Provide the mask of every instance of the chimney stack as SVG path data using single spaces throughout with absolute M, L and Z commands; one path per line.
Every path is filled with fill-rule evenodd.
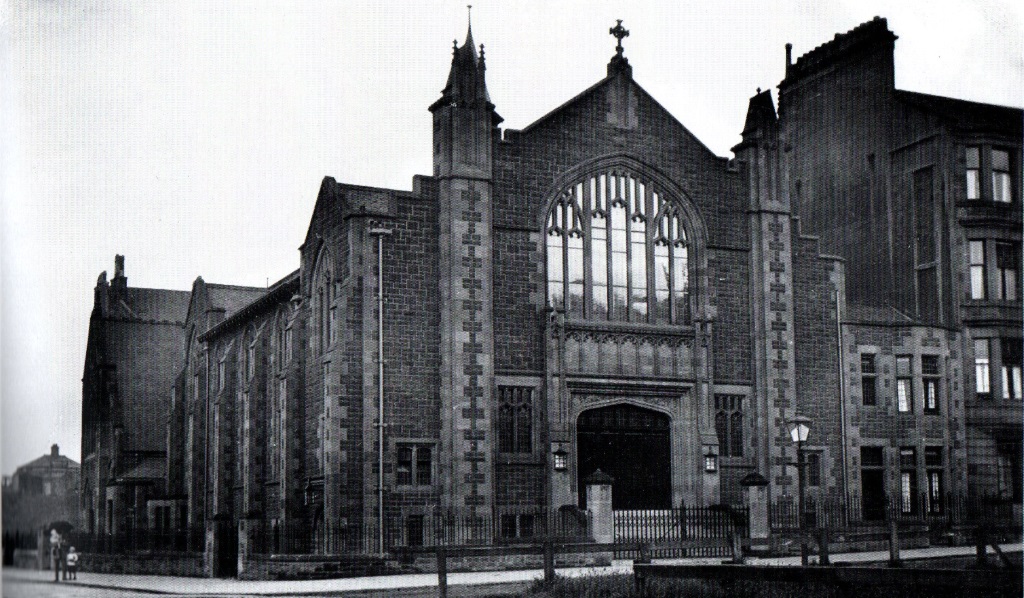
M 114 302 L 126 300 L 127 279 L 124 272 L 124 256 L 119 254 L 115 256 L 115 267 L 114 276 L 110 282 L 110 288 L 111 298 Z
M 57 444 L 53 444 L 52 446 L 51 444 L 51 457 L 55 457 L 59 456 L 59 447 Z

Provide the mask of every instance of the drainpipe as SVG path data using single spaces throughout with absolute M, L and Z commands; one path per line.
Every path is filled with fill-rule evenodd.
M 843 502 L 848 506 L 843 512 L 844 524 L 848 524 L 849 500 L 847 446 L 847 421 L 845 387 L 845 378 L 843 358 L 843 334 L 840 305 L 840 294 L 838 288 L 835 292 L 836 306 L 837 337 L 838 349 L 837 353 L 839 376 L 839 393 L 841 424 L 841 457 L 843 465 L 841 469 L 842 479 L 842 485 L 844 493 Z
M 368 232 L 377 238 L 377 253 L 378 261 L 377 265 L 378 333 L 378 437 L 378 537 L 380 554 L 384 555 L 384 517 L 385 513 L 384 504 L 384 429 L 386 425 L 384 407 L 384 363 L 383 344 L 384 340 L 383 329 L 383 241 L 384 237 L 392 234 L 392 230 L 384 227 L 379 223 L 373 223 Z

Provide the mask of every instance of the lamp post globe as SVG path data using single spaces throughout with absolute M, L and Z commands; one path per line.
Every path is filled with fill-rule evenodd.
M 788 421 L 790 437 L 797 446 L 798 502 L 798 524 L 801 534 L 801 564 L 805 566 L 808 564 L 808 551 L 807 542 L 804 536 L 806 515 L 804 511 L 804 493 L 805 485 L 803 444 L 807 441 L 810 431 L 811 419 L 798 414 Z

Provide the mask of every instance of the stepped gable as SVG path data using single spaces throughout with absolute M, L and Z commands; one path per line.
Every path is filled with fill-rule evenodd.
M 787 66 L 786 79 L 801 77 L 822 69 L 849 55 L 874 47 L 886 44 L 892 44 L 898 37 L 888 29 L 887 20 L 877 16 L 872 20 L 862 24 L 845 33 L 835 35 L 833 40 L 820 45 L 798 58 L 796 62 Z

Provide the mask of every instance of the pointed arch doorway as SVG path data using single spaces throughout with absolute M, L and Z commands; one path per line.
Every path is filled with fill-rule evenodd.
M 581 413 L 577 421 L 578 490 L 580 508 L 584 508 L 586 500 L 583 480 L 599 468 L 613 477 L 612 507 L 616 510 L 651 509 L 671 509 L 671 460 L 670 417 L 660 412 L 628 404 L 619 404 L 587 410 Z

